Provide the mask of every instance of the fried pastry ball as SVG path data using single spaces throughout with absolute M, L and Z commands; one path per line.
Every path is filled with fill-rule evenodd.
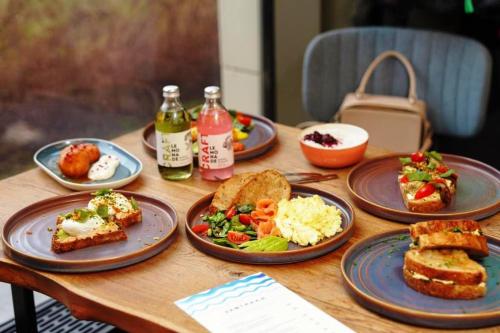
M 60 156 L 58 164 L 61 171 L 64 175 L 70 178 L 81 178 L 86 177 L 91 165 L 89 154 L 86 150 L 80 148 L 76 145 L 70 145 L 62 150 Z
M 77 145 L 78 148 L 83 150 L 87 152 L 89 156 L 90 160 L 90 163 L 93 163 L 97 161 L 100 157 L 100 153 L 99 149 L 96 145 L 87 143 L 85 143 Z

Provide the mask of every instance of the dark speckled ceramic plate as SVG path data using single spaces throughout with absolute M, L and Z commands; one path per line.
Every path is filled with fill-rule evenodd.
M 448 300 L 425 295 L 418 292 L 407 286 L 404 280 L 402 271 L 404 258 L 404 254 L 407 250 L 411 241 L 407 229 L 402 229 L 376 235 L 360 241 L 349 249 L 342 258 L 341 268 L 346 288 L 351 295 L 363 306 L 375 312 L 394 319 L 416 325 L 433 327 L 458 329 L 497 325 L 500 323 L 500 240 L 488 237 L 488 243 L 490 255 L 479 262 L 487 269 L 488 279 L 486 296 L 475 300 Z
M 401 168 L 399 157 L 404 156 L 395 154 L 369 160 L 353 168 L 347 177 L 347 184 L 352 198 L 359 207 L 375 215 L 388 219 L 406 223 L 411 223 L 423 220 L 436 219 L 481 219 L 495 214 L 500 211 L 500 172 L 494 168 L 481 162 L 461 156 L 446 154 L 442 154 L 445 163 L 451 168 L 455 169 L 459 176 L 456 195 L 451 204 L 440 211 L 429 213 L 418 213 L 410 212 L 404 205 L 397 180 L 398 172 Z
M 250 159 L 265 153 L 266 152 L 271 149 L 277 140 L 277 131 L 276 127 L 272 121 L 264 117 L 255 115 L 245 114 L 247 116 L 251 117 L 254 125 L 255 126 L 250 133 L 248 138 L 241 142 L 245 144 L 246 149 L 239 152 L 235 152 L 235 160 L 241 160 Z M 149 154 L 156 157 L 156 143 L 154 123 L 149 123 L 144 129 L 142 135 L 142 142 L 144 147 Z
M 209 194 L 198 201 L 189 209 L 186 219 L 186 233 L 188 238 L 195 247 L 201 251 L 219 258 L 230 261 L 253 264 L 281 264 L 297 262 L 308 260 L 328 253 L 336 249 L 346 242 L 352 235 L 354 231 L 354 212 L 351 206 L 344 200 L 332 194 L 306 186 L 298 185 L 292 185 L 292 197 L 300 196 L 307 197 L 317 194 L 322 198 L 327 205 L 332 205 L 336 207 L 341 211 L 343 231 L 312 246 L 305 247 L 289 242 L 288 251 L 274 252 L 249 252 L 225 247 L 214 244 L 209 238 L 200 236 L 191 230 L 192 226 L 202 223 L 201 215 L 207 214 L 209 206 L 215 193 Z
M 177 216 L 173 207 L 157 199 L 131 192 L 117 191 L 128 197 L 133 195 L 142 211 L 143 221 L 126 229 L 128 240 L 114 242 L 58 254 L 51 251 L 51 239 L 58 215 L 76 208 L 86 207 L 92 197 L 90 192 L 83 192 L 42 200 L 22 209 L 9 218 L 4 226 L 2 236 L 4 253 L 12 259 L 32 268 L 57 272 L 92 272 L 113 269 L 130 265 L 147 259 L 165 250 L 174 238 L 177 228 Z

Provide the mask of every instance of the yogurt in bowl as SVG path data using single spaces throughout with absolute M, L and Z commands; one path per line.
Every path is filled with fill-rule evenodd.
M 313 126 L 305 129 L 300 133 L 299 140 L 302 151 L 307 159 L 313 164 L 321 167 L 336 168 L 346 167 L 362 160 L 367 147 L 369 136 L 366 130 L 354 125 L 337 123 L 330 123 Z

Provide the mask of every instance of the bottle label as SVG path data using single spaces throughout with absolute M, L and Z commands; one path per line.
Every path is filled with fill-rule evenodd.
M 157 161 L 160 166 L 169 167 L 181 167 L 189 165 L 192 163 L 192 144 L 191 131 L 189 128 L 188 130 L 175 133 L 166 133 L 156 130 L 157 156 Z
M 200 132 L 198 139 L 199 150 L 198 157 L 200 167 L 206 169 L 220 169 L 229 167 L 234 164 L 234 155 L 232 143 L 232 131 L 226 133 L 214 135 L 202 135 Z

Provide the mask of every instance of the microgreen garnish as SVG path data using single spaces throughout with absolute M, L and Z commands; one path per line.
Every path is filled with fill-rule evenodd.
M 97 208 L 97 210 L 96 211 L 99 216 L 103 218 L 107 218 L 108 216 L 108 206 L 104 204 L 100 204 Z
M 104 196 L 110 194 L 112 191 L 112 189 L 101 189 L 93 193 L 92 194 L 92 195 L 97 196 Z
M 456 172 L 454 169 L 450 169 L 445 172 L 439 175 L 441 178 L 445 178 L 449 177 Z
M 133 209 L 136 210 L 139 208 L 138 205 L 137 201 L 134 199 L 136 198 L 130 197 L 130 202 Z
M 409 182 L 410 181 L 429 181 L 432 179 L 431 175 L 425 172 L 418 170 L 416 171 L 404 174 L 408 177 Z
M 399 159 L 402 165 L 406 165 L 411 163 L 412 161 L 410 157 L 400 157 Z

